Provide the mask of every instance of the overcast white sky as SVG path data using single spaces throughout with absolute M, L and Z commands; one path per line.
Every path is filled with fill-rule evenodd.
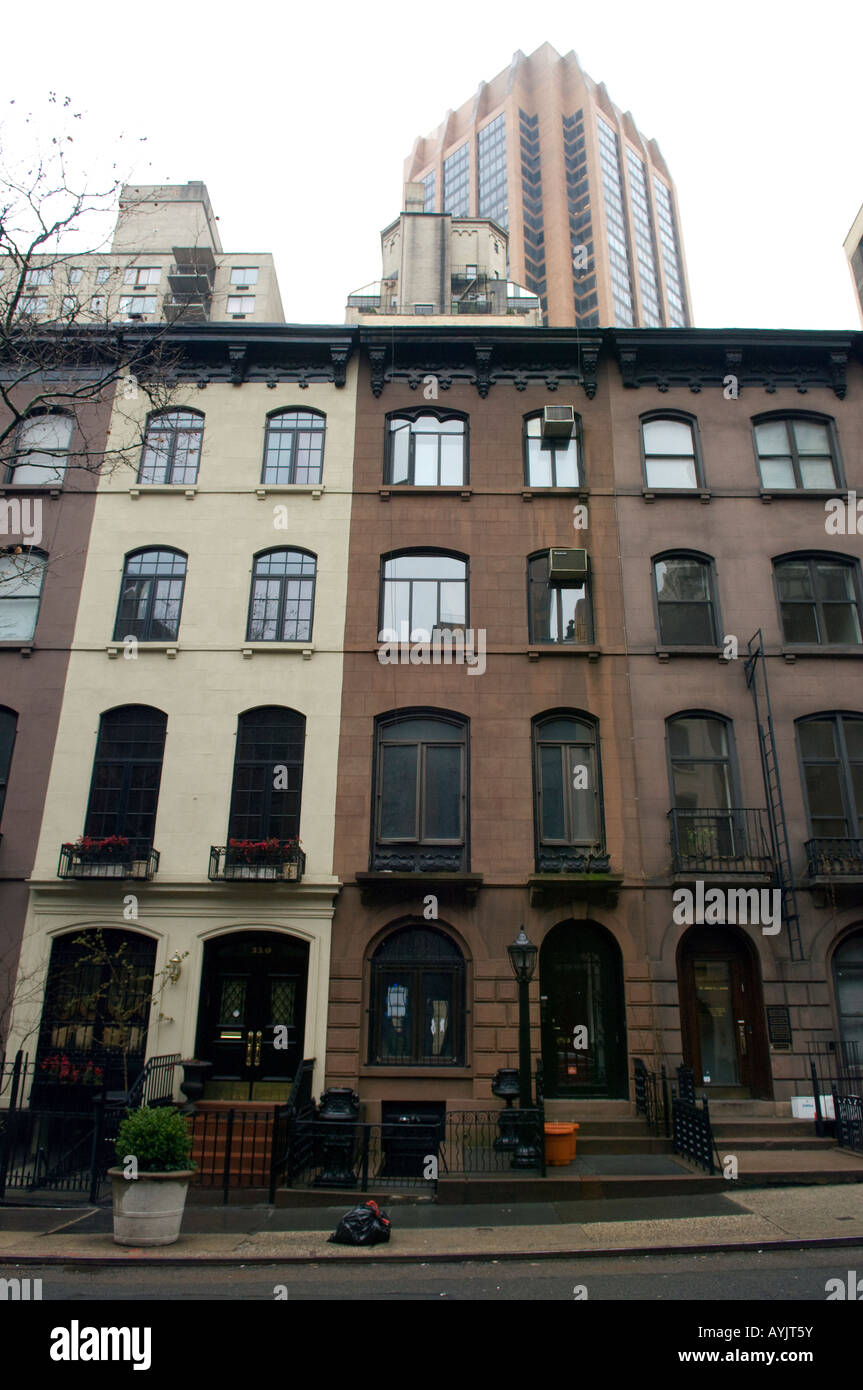
M 134 167 L 124 154 L 122 168 L 141 182 L 206 182 L 227 251 L 273 251 L 288 321 L 342 323 L 346 294 L 380 275 L 379 231 L 400 209 L 403 160 L 414 142 L 509 63 L 517 48 L 529 54 L 546 39 L 562 54 L 574 48 L 586 72 L 659 143 L 677 187 L 696 325 L 841 329 L 860 327 L 842 243 L 863 199 L 860 98 L 863 61 L 863 4 L 858 0 L 749 0 L 748 4 L 677 0 L 558 3 L 554 0 L 433 0 L 370 5 L 334 0 L 220 6 L 184 6 L 159 0 L 135 8 L 99 1 L 44 0 L 35 13 L 23 5 L 3 13 L 4 49 L 20 59 L 4 65 L 5 96 L 46 114 L 47 91 L 69 94 L 86 115 L 77 149 L 93 169 L 113 151 L 118 133 L 148 137 Z

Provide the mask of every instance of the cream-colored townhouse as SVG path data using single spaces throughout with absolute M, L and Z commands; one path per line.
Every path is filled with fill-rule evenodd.
M 355 329 L 209 323 L 170 330 L 171 379 L 156 410 L 143 384 L 130 379 L 117 394 L 108 453 L 142 436 L 136 469 L 108 467 L 101 478 L 28 907 L 10 1046 L 27 1050 L 39 1086 L 53 1079 L 58 1057 L 103 1066 L 109 1088 L 130 1081 L 148 1058 L 177 1056 L 206 1062 L 206 1100 L 271 1103 L 286 1098 L 300 1060 L 315 1058 L 315 1084 L 323 1081 L 332 917 L 340 885 L 332 870 L 356 390 Z

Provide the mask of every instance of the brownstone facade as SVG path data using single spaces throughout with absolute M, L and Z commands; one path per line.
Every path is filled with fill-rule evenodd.
M 859 335 L 715 332 L 553 332 L 362 331 L 334 868 L 344 884 L 334 919 L 327 1085 L 356 1087 L 372 1120 L 386 1101 L 486 1107 L 495 1070 L 518 1065 L 518 997 L 506 950 L 522 923 L 541 953 L 531 992 L 532 1055 L 544 1058 L 546 1093 L 563 1108 L 593 1100 L 631 1102 L 633 1058 L 672 1068 L 684 1060 L 714 1096 L 781 1101 L 805 1092 L 807 1048 L 812 1041 L 856 1037 L 850 989 L 838 999 L 833 960 L 863 921 L 863 864 L 808 861 L 803 845 L 824 836 L 826 808 L 805 805 L 794 722 L 818 712 L 863 711 L 859 641 L 791 645 L 782 638 L 772 563 L 779 556 L 839 554 L 859 566 L 860 538 L 825 534 L 825 501 L 858 485 L 863 391 Z M 378 726 L 396 715 L 462 720 L 467 768 L 465 853 L 449 873 L 434 858 L 383 857 L 376 828 L 383 788 Z M 382 562 L 401 551 L 445 552 L 468 559 L 468 628 L 486 632 L 486 667 L 380 660 Z M 754 924 L 686 927 L 673 917 L 681 886 L 772 889 L 782 883 L 762 772 L 756 711 L 744 672 L 748 640 L 760 627 L 769 684 L 790 860 L 797 888 L 799 927 L 784 916 L 775 936 Z M 583 722 L 595 731 L 602 819 L 592 861 L 565 859 L 586 849 L 571 829 L 560 863 L 539 844 L 535 723 L 547 714 Z M 385 442 L 392 412 L 461 414 L 469 428 L 469 477 L 448 488 L 387 483 Z M 587 549 L 594 630 L 585 641 L 542 641 L 528 629 L 527 559 L 555 547 Z M 425 999 L 426 1017 L 401 1061 L 381 1052 L 382 1009 L 389 1027 L 405 1030 L 419 977 L 383 971 L 387 945 L 403 927 L 440 933 L 463 964 L 464 1004 Z M 760 478 L 752 420 L 799 417 L 828 422 L 837 472 L 830 488 L 765 486 Z M 653 567 L 657 556 L 694 553 L 707 562 L 712 578 L 713 640 L 674 645 L 658 630 Z M 537 486 L 525 476 L 525 418 L 559 403 L 575 406 L 582 470 L 577 486 Z M 694 485 L 664 486 L 645 472 L 641 417 L 657 415 L 692 424 Z M 720 771 L 703 774 L 687 758 L 668 759 L 667 720 L 709 719 L 709 737 L 724 740 Z M 727 777 L 727 799 L 702 822 L 704 798 L 681 793 L 687 776 Z M 442 1018 L 456 1056 L 442 1066 L 422 1033 Z M 587 1049 L 563 1036 L 581 1022 L 591 1029 Z M 691 722 L 683 730 L 693 744 L 701 735 Z

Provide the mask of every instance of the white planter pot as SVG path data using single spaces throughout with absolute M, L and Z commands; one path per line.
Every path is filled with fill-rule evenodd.
M 178 1241 L 189 1182 L 194 1174 L 194 1170 L 181 1170 L 174 1172 L 141 1174 L 137 1179 L 124 1178 L 122 1168 L 108 1170 L 112 1180 L 113 1206 L 114 1242 L 121 1245 L 145 1247 L 171 1244 Z

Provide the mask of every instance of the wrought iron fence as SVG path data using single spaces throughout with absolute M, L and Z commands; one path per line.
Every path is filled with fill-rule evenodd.
M 822 1039 L 810 1042 L 808 1058 L 814 1098 L 814 1127 L 818 1137 L 834 1137 L 840 1146 L 863 1153 L 863 1139 L 860 1134 L 859 1117 L 863 1096 L 863 1042 Z
M 810 878 L 829 877 L 863 877 L 863 838 L 834 838 L 820 837 L 806 841 L 804 846 L 807 858 L 807 871 Z
M 659 1075 L 647 1068 L 642 1059 L 634 1058 L 634 1085 L 636 1114 L 643 1115 L 652 1133 L 656 1135 L 664 1135 L 667 1139 L 671 1134 L 671 1111 L 668 1081 L 665 1065 L 661 1067 Z
M 673 1152 L 706 1169 L 711 1176 L 717 1171 L 714 1159 L 714 1142 L 710 1120 L 708 1101 L 705 1094 L 700 1110 L 696 1100 L 673 1095 L 672 1105 Z
M 105 1104 L 103 1092 L 94 1094 L 91 1112 L 13 1108 L 0 1112 L 0 1201 L 10 1191 L 32 1193 L 47 1191 L 84 1195 L 92 1203 L 99 1200 L 115 1157 L 114 1148 L 119 1126 L 125 1113 L 124 1106 Z
M 180 1053 L 153 1056 L 146 1062 L 142 1071 L 130 1087 L 125 1100 L 128 1108 L 136 1108 L 141 1106 L 156 1107 L 172 1103 L 175 1068 L 181 1063 Z
M 128 845 L 117 849 L 84 851 L 78 849 L 72 844 L 61 845 L 57 871 L 58 877 L 65 879 L 100 879 L 129 878 L 141 880 L 151 880 L 158 870 L 160 855 L 149 840 L 137 840 L 129 839 Z
M 300 882 L 305 872 L 306 856 L 302 849 L 286 852 L 282 858 L 274 859 L 250 856 L 246 857 L 243 851 L 227 846 L 211 846 L 208 876 L 211 881 L 265 881 Z

